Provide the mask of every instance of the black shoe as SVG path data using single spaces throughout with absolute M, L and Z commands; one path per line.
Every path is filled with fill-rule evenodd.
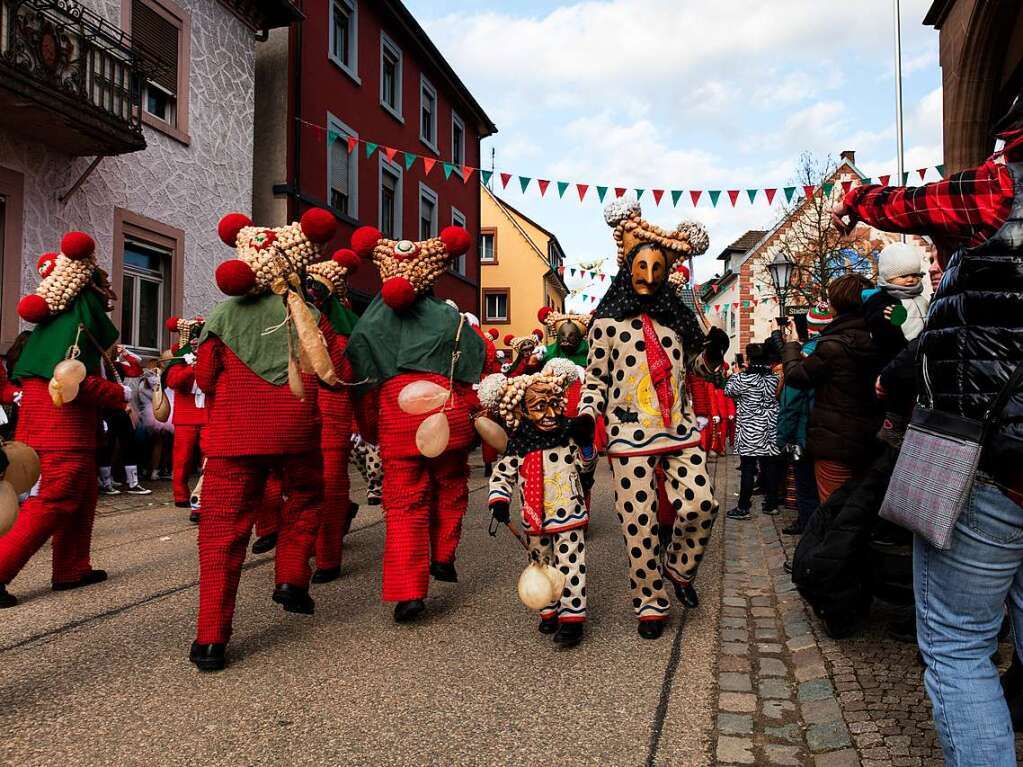
M 315 601 L 310 597 L 307 589 L 289 584 L 279 584 L 275 588 L 271 599 L 282 606 L 285 611 L 298 614 L 313 615 L 315 611 Z
M 640 620 L 638 623 L 638 634 L 645 639 L 651 640 L 660 638 L 663 632 L 665 624 L 665 620 L 661 619 L 653 620 Z
M 777 516 L 780 512 L 777 506 L 765 506 L 762 510 L 762 514 L 769 516 Z
M 782 529 L 782 533 L 786 535 L 802 535 L 804 532 L 804 528 L 798 524 L 793 524 L 789 526 Z
M 443 582 L 454 583 L 458 582 L 457 572 L 453 563 L 445 563 L 435 562 L 430 565 L 430 574 L 435 580 Z
M 394 611 L 394 619 L 396 623 L 408 623 L 414 621 L 425 611 L 426 607 L 424 601 L 420 599 L 415 599 L 397 602 Z
M 18 604 L 18 599 L 14 596 L 8 593 L 6 589 L 6 585 L 0 585 L 0 609 L 5 609 L 13 607 Z
M 554 634 L 558 629 L 559 625 L 557 615 L 546 618 L 541 618 L 538 628 L 539 632 L 543 634 Z
M 726 517 L 733 520 L 749 520 L 752 515 L 750 510 L 736 507 L 726 513 Z
M 192 507 L 190 501 L 175 501 L 174 505 L 178 508 L 189 509 Z
M 579 621 L 573 621 L 560 624 L 553 638 L 554 643 L 567 647 L 572 647 L 579 644 L 583 638 L 584 628 L 584 623 Z
M 351 528 L 353 522 L 358 513 L 360 507 L 358 503 L 352 501 L 349 505 L 349 509 L 343 533 L 343 536 L 347 535 Z
M 684 584 L 676 584 L 674 586 L 676 596 L 688 609 L 696 609 L 699 605 L 699 597 L 697 591 L 692 583 Z
M 312 583 L 319 584 L 328 583 L 338 579 L 341 574 L 341 566 L 332 568 L 318 569 L 313 573 L 311 580 Z
M 194 511 L 190 514 L 189 518 L 190 524 L 199 525 L 200 515 L 198 511 Z
M 209 644 L 201 645 L 197 642 L 192 642 L 189 654 L 189 660 L 202 672 L 222 671 L 226 664 L 225 650 L 226 652 L 226 644 Z
M 93 569 L 76 581 L 57 583 L 52 584 L 52 591 L 63 591 L 76 589 L 103 582 L 107 580 L 108 576 L 107 572 L 103 570 Z
M 259 537 L 253 544 L 251 550 L 253 554 L 260 554 L 268 552 L 276 548 L 278 535 L 276 532 L 265 536 Z

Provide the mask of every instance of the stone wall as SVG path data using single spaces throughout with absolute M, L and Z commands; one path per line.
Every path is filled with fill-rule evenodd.
M 105 159 L 65 204 L 58 200 L 78 179 L 94 158 L 68 156 L 0 131 L 0 166 L 25 175 L 24 232 L 22 247 L 22 294 L 39 284 L 35 266 L 39 254 L 56 249 L 62 232 L 72 229 L 88 231 L 96 240 L 100 264 L 110 270 L 113 249 L 114 209 L 120 207 L 185 231 L 184 314 L 206 313 L 222 297 L 213 281 L 213 269 L 231 253 L 217 238 L 217 220 L 228 211 L 250 212 L 252 201 L 252 168 L 255 38 L 242 22 L 214 0 L 178 0 L 191 14 L 189 146 L 183 144 L 151 128 L 145 127 L 146 151 Z M 86 4 L 118 27 L 121 23 L 121 0 L 87 0 Z

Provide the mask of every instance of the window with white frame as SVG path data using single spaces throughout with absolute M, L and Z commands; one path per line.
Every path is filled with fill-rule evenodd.
M 403 120 L 402 88 L 403 78 L 403 62 L 402 51 L 392 39 L 381 31 L 381 75 L 380 98 L 381 106 L 399 120 Z
M 483 298 L 483 322 L 493 324 L 507 323 L 509 320 L 509 291 L 506 289 L 490 289 L 484 291 Z
M 420 182 L 419 193 L 419 240 L 425 240 L 437 236 L 438 232 L 439 208 L 439 199 L 436 193 Z
M 481 232 L 479 244 L 480 256 L 480 262 L 486 264 L 497 263 L 496 250 L 496 232 L 493 230 Z
M 437 118 L 438 104 L 437 91 L 425 76 L 421 78 L 420 101 L 420 139 L 425 144 L 437 154 Z
M 358 133 L 332 115 L 328 114 L 328 129 L 331 135 L 338 134 L 328 148 L 328 202 L 333 209 L 354 219 L 358 217 L 358 151 L 348 152 L 348 138 L 358 139 Z
M 151 245 L 126 238 L 123 251 L 123 275 L 121 289 L 121 338 L 124 345 L 142 351 L 158 353 L 162 346 L 163 325 L 168 288 L 167 267 L 172 255 L 168 252 Z
M 403 228 L 403 172 L 401 166 L 388 160 L 385 156 L 381 155 L 380 160 L 380 182 L 379 230 L 389 239 L 401 240 Z
M 359 82 L 358 69 L 358 7 L 357 0 L 330 0 L 329 47 L 328 52 L 329 58 L 333 61 L 355 80 Z
M 452 113 L 452 162 L 460 167 L 465 165 L 466 159 L 465 145 L 466 137 L 465 126 L 462 120 L 457 114 Z
M 467 253 L 464 253 L 450 262 L 450 271 L 461 276 L 466 276 Z M 452 206 L 452 226 L 466 227 L 466 218 L 460 211 Z

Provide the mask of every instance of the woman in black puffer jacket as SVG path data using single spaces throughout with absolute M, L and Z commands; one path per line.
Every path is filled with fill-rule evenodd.
M 814 461 L 821 504 L 848 479 L 860 478 L 879 453 L 876 436 L 883 421 L 883 409 L 875 398 L 874 387 L 882 362 L 862 316 L 862 291 L 872 287 L 871 282 L 861 275 L 851 274 L 835 279 L 828 288 L 829 303 L 837 316 L 820 335 L 815 351 L 804 359 L 799 343 L 786 343 L 783 349 L 785 383 L 795 388 L 815 390 L 815 398 L 807 432 L 807 449 Z

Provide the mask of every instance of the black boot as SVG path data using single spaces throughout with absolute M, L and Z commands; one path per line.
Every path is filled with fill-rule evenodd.
M 178 508 L 189 509 L 191 508 L 191 503 L 188 501 L 175 501 L 174 505 Z
M 430 574 L 435 580 L 443 582 L 456 583 L 458 582 L 457 572 L 453 563 L 445 563 L 435 562 L 430 565 Z
M 14 596 L 8 593 L 4 584 L 0 584 L 0 609 L 5 609 L 13 607 L 18 604 L 18 599 Z
M 254 542 L 251 549 L 253 554 L 260 554 L 268 552 L 272 550 L 276 547 L 278 534 L 275 532 L 268 535 L 260 537 Z
M 797 523 L 793 523 L 793 524 L 783 528 L 782 533 L 786 535 L 802 535 L 804 531 L 803 527 Z
M 640 620 L 638 623 L 638 633 L 642 638 L 650 640 L 658 639 L 662 635 L 665 624 L 665 619 L 656 619 L 654 620 Z
M 307 589 L 289 584 L 278 584 L 274 590 L 272 600 L 282 606 L 284 610 L 288 612 L 309 615 L 313 615 L 315 611 L 315 601 L 310 597 Z
M 224 669 L 226 662 L 225 652 L 226 644 L 201 644 L 193 642 L 190 649 L 189 660 L 197 667 L 199 671 L 206 672 L 219 671 Z
M 345 524 L 343 535 L 344 536 L 348 534 L 351 528 L 353 522 L 358 513 L 360 507 L 358 503 L 351 501 L 349 505 L 348 515 Z
M 198 511 L 193 511 L 189 516 L 189 520 L 194 526 L 199 524 L 200 515 Z
M 98 569 L 93 569 L 76 581 L 57 583 L 52 584 L 52 591 L 62 591 L 71 590 L 107 581 L 108 575 L 106 571 Z
M 558 629 L 559 624 L 557 616 L 554 615 L 546 618 L 541 618 L 538 628 L 539 632 L 543 634 L 554 634 Z
M 328 583 L 338 579 L 341 574 L 341 566 L 331 568 L 317 569 L 313 574 L 311 580 L 312 583 L 319 584 Z
M 584 623 L 579 621 L 574 621 L 560 624 L 553 638 L 554 643 L 567 647 L 572 647 L 579 644 L 583 638 L 584 628 Z
M 691 582 L 687 584 L 674 584 L 674 588 L 676 596 L 688 609 L 696 609 L 699 605 L 699 596 L 694 586 Z
M 408 623 L 414 621 L 424 612 L 426 607 L 424 601 L 419 599 L 401 601 L 396 604 L 394 611 L 394 619 L 396 623 Z

